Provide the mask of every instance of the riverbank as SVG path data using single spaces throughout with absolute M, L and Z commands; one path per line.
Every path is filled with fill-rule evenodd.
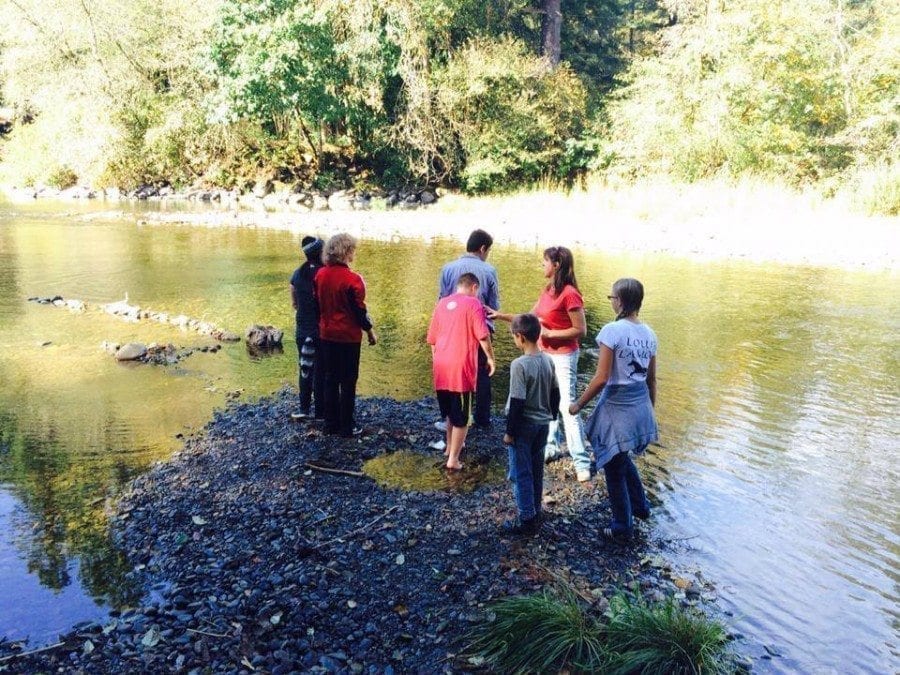
M 539 248 L 551 243 L 627 255 L 661 254 L 690 260 L 771 262 L 794 265 L 822 266 L 878 272 L 896 270 L 900 236 L 897 218 L 863 215 L 845 200 L 825 199 L 813 192 L 799 192 L 765 183 L 743 182 L 737 185 L 721 182 L 682 184 L 650 181 L 631 185 L 594 185 L 567 193 L 542 189 L 506 196 L 468 197 L 452 193 L 433 194 L 415 190 L 398 202 L 397 195 L 363 196 L 346 192 L 317 196 L 271 193 L 263 197 L 225 193 L 224 197 L 213 191 L 197 194 L 150 197 L 159 208 L 138 212 L 122 209 L 120 195 L 105 200 L 111 209 L 81 216 L 91 220 L 133 218 L 143 225 L 162 223 L 217 227 L 258 227 L 288 230 L 300 235 L 312 232 L 325 236 L 344 230 L 367 238 L 387 240 L 401 238 L 448 238 L 463 240 L 476 226 L 489 230 L 498 243 Z
M 487 618 L 490 601 L 564 582 L 600 612 L 615 592 L 637 583 L 651 601 L 674 596 L 687 605 L 714 602 L 715 594 L 699 575 L 678 575 L 662 561 L 666 543 L 653 540 L 644 528 L 631 547 L 604 542 L 595 535 L 610 515 L 601 482 L 577 484 L 566 461 L 549 465 L 546 483 L 547 519 L 541 536 L 529 540 L 500 537 L 497 527 L 514 509 L 506 481 L 487 483 L 471 491 L 450 489 L 422 492 L 387 489 L 359 471 L 366 460 L 404 449 L 433 459 L 432 470 L 440 474 L 441 454 L 426 446 L 439 435 L 431 428 L 436 414 L 432 401 L 405 403 L 384 399 L 362 399 L 357 404 L 364 435 L 350 440 L 324 436 L 316 426 L 290 422 L 297 395 L 288 389 L 254 403 L 235 404 L 215 415 L 202 434 L 187 440 L 181 453 L 136 480 L 111 511 L 114 536 L 133 567 L 130 580 L 148 593 L 137 607 L 117 611 L 107 625 L 81 625 L 48 650 L 19 657 L 13 644 L 0 645 L 0 666 L 10 663 L 16 672 L 40 672 L 62 668 L 92 672 L 295 672 L 448 672 L 472 668 L 464 653 L 468 630 Z M 464 459 L 472 469 L 503 459 L 497 437 L 472 433 Z

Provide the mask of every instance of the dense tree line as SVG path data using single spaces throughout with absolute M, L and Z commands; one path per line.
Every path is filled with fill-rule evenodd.
M 127 186 L 149 181 L 246 187 L 261 174 L 312 184 L 428 182 L 479 192 L 503 190 L 543 180 L 571 182 L 588 171 L 630 177 L 662 173 L 684 181 L 723 174 L 772 176 L 780 180 L 841 184 L 866 172 L 897 190 L 900 8 L 892 0 L 424 0 L 43 0 L 0 0 L 0 78 L 3 100 L 17 111 L 17 125 L 0 152 L 7 181 L 79 180 Z

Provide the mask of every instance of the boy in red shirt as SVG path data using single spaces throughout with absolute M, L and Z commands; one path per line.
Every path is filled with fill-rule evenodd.
M 479 286 L 477 278 L 472 272 L 460 275 L 455 293 L 440 300 L 433 313 L 426 340 L 432 346 L 434 384 L 442 418 L 446 420 L 447 470 L 458 470 L 462 468 L 459 458 L 467 433 L 470 419 L 473 394 L 476 388 L 478 346 L 486 353 L 489 376 L 494 374 L 494 358 L 484 309 L 478 298 Z

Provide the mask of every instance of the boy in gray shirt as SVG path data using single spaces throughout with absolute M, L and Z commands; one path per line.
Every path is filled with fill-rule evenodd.
M 520 314 L 513 318 L 511 329 L 514 341 L 523 354 L 512 362 L 510 369 L 510 387 L 506 431 L 503 440 L 508 447 L 509 467 L 508 479 L 512 481 L 518 513 L 518 519 L 506 521 L 502 526 L 505 533 L 519 535 L 534 535 L 539 530 L 542 501 L 544 453 L 550 421 L 554 420 L 559 412 L 560 392 L 552 360 L 537 347 L 541 329 L 540 322 L 534 314 Z

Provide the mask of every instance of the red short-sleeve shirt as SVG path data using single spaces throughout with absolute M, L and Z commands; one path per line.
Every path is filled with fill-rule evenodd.
M 582 295 L 574 286 L 566 285 L 558 296 L 553 289 L 545 289 L 541 294 L 535 308 L 535 313 L 544 327 L 551 330 L 558 330 L 570 328 L 574 326 L 568 313 L 584 306 Z M 578 338 L 558 339 L 560 338 L 541 338 L 540 349 L 549 353 L 571 353 L 579 348 Z
M 475 391 L 477 372 L 477 355 L 479 347 L 479 340 L 486 339 L 489 335 L 483 306 L 477 298 L 463 294 L 455 293 L 439 301 L 433 313 L 427 336 L 427 343 L 434 345 L 433 360 L 433 372 L 435 389 L 462 393 Z

